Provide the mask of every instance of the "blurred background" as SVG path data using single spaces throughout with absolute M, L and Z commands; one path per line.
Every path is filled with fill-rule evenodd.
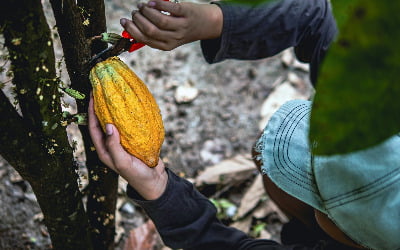
M 279 241 L 279 227 L 285 218 L 264 194 L 251 193 L 260 197 L 253 197 L 246 192 L 252 187 L 257 189 L 257 172 L 250 158 L 251 149 L 270 116 L 281 104 L 290 99 L 308 99 L 314 94 L 308 78 L 308 66 L 297 61 L 290 49 L 270 58 L 254 61 L 229 60 L 211 65 L 204 60 L 198 41 L 167 52 L 146 47 L 131 53 L 125 53 L 120 56 L 147 85 L 159 104 L 163 118 L 166 134 L 161 156 L 168 167 L 181 176 L 190 180 L 220 208 L 221 219 L 228 224 L 233 225 L 258 237 L 271 237 Z M 0 228 L 0 249 L 52 249 L 48 233 L 43 221 L 43 216 L 30 187 L 9 164 L 0 157 L 0 217 L 2 221 Z M 147 221 L 146 215 L 125 196 L 125 182 L 121 179 L 117 206 L 116 233 L 117 249 L 123 249 L 129 245 L 132 250 L 132 239 L 136 237 L 154 235 L 151 248 L 157 249 L 165 248 Z M 108 32 L 121 33 L 120 18 L 130 18 L 131 11 L 136 8 L 138 1 L 105 0 Z M 82 166 L 79 171 L 81 188 L 85 187 L 87 176 L 84 166 L 85 160 L 79 130 L 72 124 L 67 127 L 70 143 L 76 145 L 75 158 Z M 65 84 L 69 82 L 56 29 L 53 30 L 56 57 L 60 64 L 60 75 Z M 9 94 L 11 100 L 13 87 L 7 72 L 9 65 L 3 59 L 0 80 L 3 91 Z M 263 196 L 264 207 L 268 208 L 260 218 L 248 217 L 247 212 L 261 206 L 256 202 L 251 202 Z M 56 27 L 49 2 L 43 0 L 43 5 L 51 27 Z M 75 108 L 74 99 L 65 96 L 65 109 L 74 114 Z M 230 176 L 221 184 L 218 177 L 222 174 Z M 244 196 L 249 207 L 243 208 Z M 0 52 L 2 56 L 7 53 L 4 48 Z M 242 164 L 249 166 L 244 170 L 240 168 Z M 208 4 L 207 0 L 197 2 Z

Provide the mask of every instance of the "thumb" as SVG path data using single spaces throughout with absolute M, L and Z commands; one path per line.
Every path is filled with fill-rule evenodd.
M 106 124 L 106 136 L 107 134 L 106 140 L 106 144 L 107 150 L 109 153 L 115 165 L 119 165 L 124 158 L 125 158 L 127 153 L 124 149 L 120 143 L 120 136 L 119 132 L 116 127 L 112 124 Z

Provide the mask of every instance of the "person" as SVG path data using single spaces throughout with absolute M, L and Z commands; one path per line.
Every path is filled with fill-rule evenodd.
M 237 229 L 223 225 L 216 217 L 216 210 L 209 200 L 199 193 L 192 184 L 176 175 L 160 160 L 155 168 L 150 168 L 135 157 L 127 153 L 121 145 L 117 128 L 111 124 L 106 124 L 106 133 L 103 133 L 94 112 L 92 97 L 89 104 L 89 130 L 100 160 L 128 181 L 127 193 L 138 205 L 142 206 L 154 223 L 165 244 L 173 248 L 188 249 L 399 249 L 400 193 L 400 154 L 396 153 L 400 145 L 400 137 L 396 135 L 373 147 L 344 155 L 316 156 L 311 154 L 308 139 L 309 120 L 312 103 L 307 101 L 294 100 L 284 104 L 271 118 L 253 150 L 254 161 L 264 177 L 264 185 L 268 194 L 291 219 L 281 230 L 282 244 L 266 239 L 253 239 Z M 121 26 L 137 40 L 157 49 L 170 50 L 187 43 L 200 40 L 203 54 L 207 62 L 216 63 L 226 59 L 256 59 L 272 56 L 289 47 L 293 47 L 297 57 L 302 61 L 310 63 L 310 81 L 316 86 L 318 75 L 318 68 L 337 32 L 335 20 L 328 0 L 289 0 L 273 1 L 257 6 L 250 6 L 221 2 L 209 4 L 183 3 L 173 3 L 160 0 L 152 0 L 147 3 L 140 3 L 137 10 L 133 11 L 131 20 L 121 18 Z

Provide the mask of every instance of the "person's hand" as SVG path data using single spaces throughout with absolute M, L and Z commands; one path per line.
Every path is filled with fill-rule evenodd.
M 215 4 L 176 3 L 159 0 L 150 0 L 147 4 L 139 3 L 138 10 L 132 11 L 132 20 L 122 18 L 120 22 L 124 29 L 139 42 L 145 43 L 151 47 L 163 50 L 171 50 L 181 45 L 198 40 L 202 40 L 218 38 L 221 35 L 223 22 L 223 17 L 221 9 Z M 171 15 L 164 15 L 161 11 L 169 12 Z
M 101 161 L 117 173 L 121 175 L 142 197 L 148 200 L 153 200 L 159 198 L 166 189 L 168 178 L 163 162 L 159 160 L 158 164 L 155 168 L 150 168 L 141 161 L 124 150 L 120 143 L 120 136 L 116 127 L 111 124 L 106 124 L 106 134 L 104 134 L 100 124 L 94 112 L 93 97 L 91 96 L 89 104 L 88 114 L 89 118 L 89 131 L 98 155 Z

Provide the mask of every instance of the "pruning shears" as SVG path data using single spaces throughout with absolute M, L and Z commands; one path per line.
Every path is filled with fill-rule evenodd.
M 106 59 L 113 56 L 117 56 L 126 51 L 130 53 L 143 47 L 145 44 L 136 41 L 128 32 L 124 30 L 121 35 L 121 36 L 117 34 L 113 33 L 102 33 L 101 35 L 93 37 L 92 39 L 100 39 L 105 42 L 113 44 L 99 53 L 92 57 L 88 64 L 90 68 L 94 66 L 98 61 Z M 162 0 L 165 1 L 171 1 L 175 3 L 179 3 L 179 0 Z M 166 12 L 162 14 L 170 15 Z
M 102 41 L 112 44 L 112 45 L 92 57 L 88 64 L 90 68 L 94 66 L 98 61 L 106 59 L 113 56 L 117 56 L 126 51 L 130 53 L 143 47 L 145 44 L 136 41 L 128 32 L 124 30 L 121 35 L 113 33 L 102 33 L 101 35 L 93 37 L 92 40 L 100 39 Z

